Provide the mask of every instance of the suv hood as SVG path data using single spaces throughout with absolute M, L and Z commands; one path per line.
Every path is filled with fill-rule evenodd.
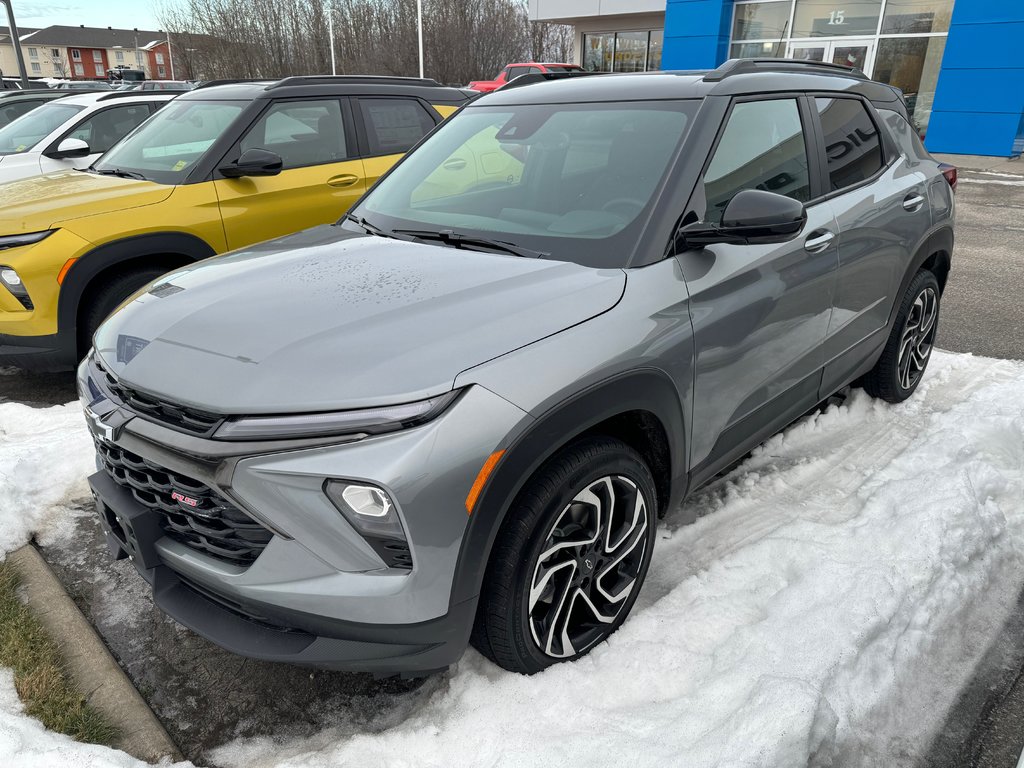
M 459 372 L 606 312 L 620 300 L 627 279 L 623 270 L 598 270 L 568 263 L 487 253 L 352 234 L 333 226 L 324 226 L 219 257 L 163 277 L 124 306 L 99 329 L 94 342 L 104 364 L 126 384 L 177 403 L 223 414 L 250 414 L 324 411 L 417 400 L 450 390 Z
M 34 176 L 0 185 L 0 236 L 48 229 L 57 223 L 87 216 L 125 210 L 159 202 L 167 198 L 175 188 L 148 181 L 128 179 L 72 170 Z

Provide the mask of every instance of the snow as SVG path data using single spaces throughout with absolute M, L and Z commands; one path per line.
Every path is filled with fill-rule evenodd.
M 903 405 L 889 407 L 858 391 L 844 404 L 802 421 L 758 448 L 746 463 L 687 502 L 698 522 L 681 527 L 682 513 L 671 514 L 660 529 L 651 572 L 631 617 L 611 639 L 583 659 L 528 678 L 502 672 L 471 650 L 411 715 L 379 732 L 356 732 L 343 719 L 314 737 L 288 740 L 274 734 L 229 743 L 211 753 L 213 763 L 229 767 L 597 765 L 777 766 L 911 764 L 920 756 L 976 662 L 1008 614 L 1024 581 L 1024 364 L 936 352 L 918 394 Z M 0 541 L 7 550 L 37 530 L 58 530 L 69 520 L 65 502 L 85 493 L 81 480 L 92 461 L 78 406 L 37 410 L 0 403 Z M 19 715 L 7 675 L 0 675 L 0 760 L 22 766 L 57 748 L 67 765 L 137 765 L 106 749 L 73 745 Z

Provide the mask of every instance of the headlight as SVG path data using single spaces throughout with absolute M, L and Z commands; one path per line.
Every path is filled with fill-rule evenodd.
M 46 230 L 37 232 L 14 235 L 4 236 L 0 237 L 0 250 L 7 249 L 37 243 L 52 234 L 56 230 Z
M 0 281 L 7 289 L 10 293 L 14 295 L 25 308 L 29 310 L 34 309 L 24 284 L 17 272 L 11 267 L 0 265 Z
M 215 439 L 238 441 L 362 434 L 377 434 L 394 431 L 418 425 L 434 418 L 446 409 L 458 395 L 458 390 L 425 400 L 405 404 L 347 411 L 295 415 L 242 417 L 227 419 L 214 434 Z

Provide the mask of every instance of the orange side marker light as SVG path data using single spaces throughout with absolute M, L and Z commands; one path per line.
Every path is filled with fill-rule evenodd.
M 503 455 L 505 451 L 501 450 L 492 453 L 483 464 L 466 498 L 465 505 L 467 510 L 467 514 L 472 514 L 473 509 L 483 488 L 492 472 Z
M 61 268 L 58 274 L 57 279 L 58 284 L 62 285 L 67 273 L 70 269 L 77 259 L 76 258 L 72 258 L 67 260 Z

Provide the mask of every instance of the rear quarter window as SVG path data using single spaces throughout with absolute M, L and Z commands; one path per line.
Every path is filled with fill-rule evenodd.
M 898 112 L 892 110 L 878 109 L 879 114 L 893 138 L 901 153 L 907 160 L 908 165 L 914 166 L 931 158 L 924 146 L 917 132 L 905 118 Z
M 361 99 L 360 104 L 369 145 L 370 155 L 375 156 L 394 154 L 406 152 L 435 126 L 434 120 L 420 102 L 414 99 L 382 99 Z

